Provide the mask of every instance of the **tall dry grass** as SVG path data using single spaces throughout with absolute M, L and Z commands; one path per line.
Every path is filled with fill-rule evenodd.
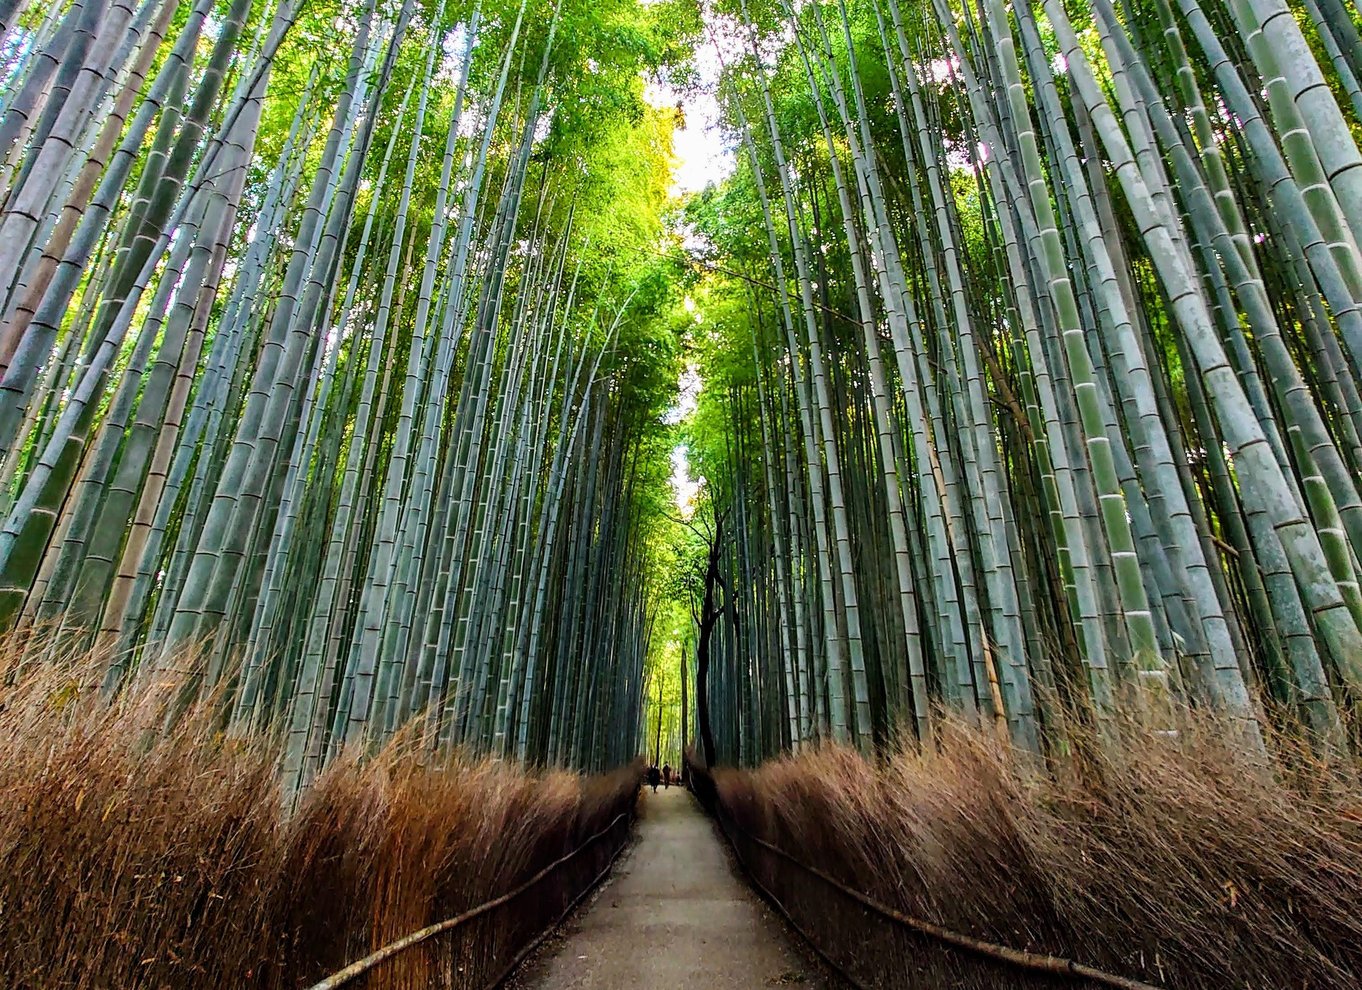
M 32 648 L 0 643 L 0 988 L 254 988 L 288 990 L 303 987 L 408 932 L 461 913 L 510 890 L 633 807 L 638 768 L 591 780 L 565 773 L 531 774 L 509 765 L 455 757 L 432 763 L 400 744 L 369 760 L 341 759 L 319 778 L 290 816 L 277 782 L 273 747 L 223 735 L 209 705 L 191 712 L 168 734 L 161 730 L 176 683 L 138 683 L 111 706 L 98 697 L 98 661 L 22 665 Z M 604 869 L 628 829 L 622 826 L 509 905 L 395 958 L 351 986 L 374 988 L 483 988 Z
M 1244 763 L 1212 729 L 1190 725 L 1175 742 L 1130 728 L 1123 757 L 1104 757 L 1081 774 L 1066 766 L 1048 773 L 1015 758 L 990 735 L 948 724 L 936 753 L 899 752 L 877 765 L 845 749 L 828 748 L 745 772 L 720 770 L 710 784 L 747 865 L 820 947 L 864 985 L 878 987 L 1083 987 L 1084 981 L 1027 975 L 896 926 L 742 836 L 755 834 L 891 908 L 981 940 L 1075 960 L 1113 973 L 1170 988 L 1338 989 L 1362 987 L 1362 791 L 1336 769 L 1295 761 L 1288 780 Z

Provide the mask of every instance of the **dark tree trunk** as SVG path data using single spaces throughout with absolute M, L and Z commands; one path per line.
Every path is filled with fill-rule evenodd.
M 715 745 L 709 710 L 708 681 L 712 635 L 724 610 L 716 603 L 717 591 L 722 582 L 719 565 L 721 553 L 724 518 L 721 514 L 717 519 L 714 534 L 710 544 L 705 577 L 704 596 L 700 619 L 697 652 L 696 704 L 698 726 L 706 768 L 714 768 L 716 761 Z
M 661 762 L 660 750 L 662 731 L 663 701 L 659 677 L 659 691 L 658 693 L 656 738 L 653 765 L 657 767 Z
M 682 756 L 680 769 L 682 776 L 683 785 L 687 783 L 689 775 L 688 771 L 689 729 L 688 720 L 689 716 L 688 701 L 688 650 L 683 648 L 680 663 L 681 703 L 681 750 Z

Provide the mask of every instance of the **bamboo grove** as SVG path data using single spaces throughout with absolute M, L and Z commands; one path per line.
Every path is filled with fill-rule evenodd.
M 698 23 L 683 5 L 575 0 L 369 0 L 355 5 L 312 0 L 75 0 L 53 3 L 0 2 L 0 518 L 0 625 L 41 631 L 45 650 L 107 649 L 109 692 L 139 669 L 182 677 L 184 702 L 217 697 L 229 731 L 268 731 L 281 741 L 288 782 L 303 785 L 344 746 L 380 742 L 414 721 L 422 738 L 531 761 L 602 770 L 632 758 L 643 707 L 643 659 L 649 647 L 648 531 L 664 409 L 675 377 L 667 263 L 659 257 L 674 115 L 642 100 L 644 77 L 682 56 Z
M 927 739 L 940 705 L 964 711 L 1030 750 L 1054 750 L 1075 718 L 1104 732 L 1128 712 L 1170 731 L 1183 705 L 1216 711 L 1247 750 L 1262 748 L 1268 730 L 1300 731 L 1325 753 L 1348 750 L 1362 689 L 1362 499 L 1362 260 L 1361 47 L 1355 7 L 1331 0 L 1033 0 L 1007 5 L 999 0 L 723 0 L 706 14 L 738 171 L 688 206 L 702 274 L 692 280 L 704 390 L 689 440 L 722 534 L 724 585 L 709 690 L 720 761 L 748 763 L 819 737 L 869 746 L 898 732 Z

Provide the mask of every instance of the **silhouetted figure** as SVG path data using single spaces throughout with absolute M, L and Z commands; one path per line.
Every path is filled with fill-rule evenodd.
M 661 780 L 661 774 L 657 766 L 654 765 L 649 768 L 647 776 L 648 784 L 651 785 L 653 791 L 655 794 Z
M 664 789 L 669 789 L 672 780 L 673 772 L 669 764 L 663 766 L 662 775 Z

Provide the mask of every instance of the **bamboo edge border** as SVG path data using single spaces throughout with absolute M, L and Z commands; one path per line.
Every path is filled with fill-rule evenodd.
M 974 938 L 898 911 L 842 883 L 830 875 L 801 861 L 783 849 L 757 836 L 730 819 L 730 823 L 746 838 L 887 920 L 958 949 L 1017 968 L 1048 975 L 1070 977 L 1124 990 L 1165 990 L 1160 986 L 1113 974 L 1067 958 L 1020 950 Z M 858 990 L 870 990 L 867 986 L 829 956 L 821 946 L 795 921 L 786 907 L 757 877 L 725 824 L 726 815 L 721 807 L 716 809 L 714 818 L 735 856 L 752 883 L 820 957 Z
M 494 899 L 483 903 L 456 916 L 415 931 L 383 946 L 369 955 L 309 986 L 304 990 L 334 990 L 369 972 L 384 962 L 437 935 L 458 928 L 523 895 L 552 873 L 591 847 L 615 829 L 623 819 L 633 821 L 634 811 L 630 809 L 620 813 L 605 827 L 585 840 L 574 849 L 543 868 L 517 887 Z M 569 903 L 567 908 L 552 925 L 548 926 L 514 957 L 510 965 L 486 989 L 491 990 L 501 986 L 520 964 L 581 902 L 607 875 L 628 843 L 627 832 L 604 869 Z

